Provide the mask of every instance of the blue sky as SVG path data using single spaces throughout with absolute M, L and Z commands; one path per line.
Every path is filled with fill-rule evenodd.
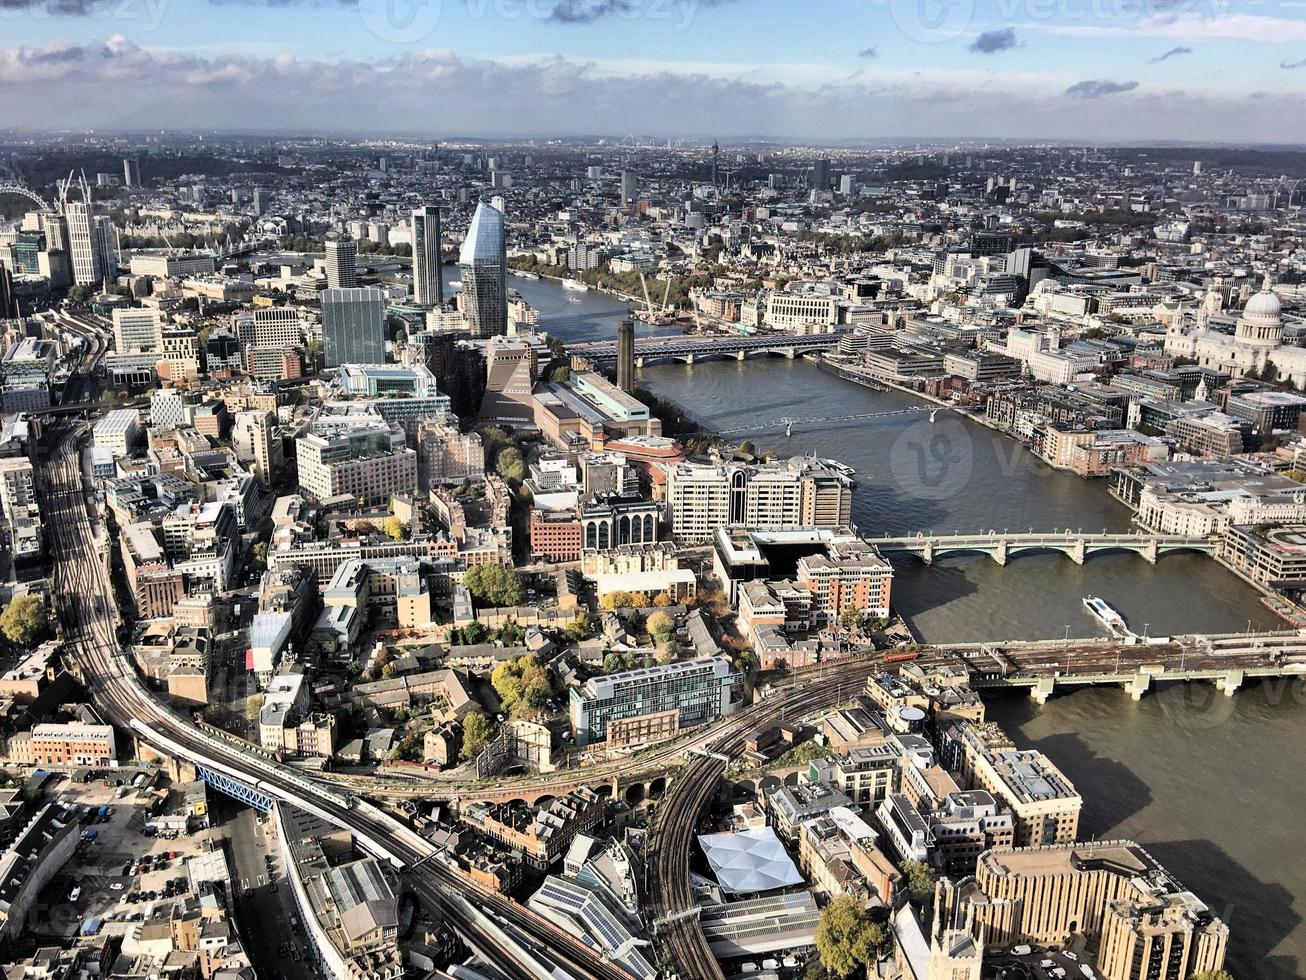
M 257 128 L 288 127 L 481 135 L 610 133 L 851 139 L 898 136 L 1306 141 L 1306 0 L 515 0 L 0 0 L 0 93 L 0 126 L 204 125 Z

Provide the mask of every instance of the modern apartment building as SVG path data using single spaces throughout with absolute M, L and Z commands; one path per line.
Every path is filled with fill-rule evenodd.
M 413 267 L 413 286 L 414 300 L 418 305 L 432 307 L 440 305 L 443 301 L 442 244 L 441 214 L 438 206 L 424 206 L 411 212 L 410 225 Z
M 570 691 L 570 715 L 572 731 L 578 746 L 606 740 L 610 746 L 654 741 L 675 735 L 680 730 L 717 720 L 732 712 L 731 691 L 735 678 L 729 661 L 723 656 L 645 668 L 595 677 Z
M 975 875 L 956 882 L 944 879 L 936 896 L 942 923 L 960 927 L 968 918 L 978 941 L 985 946 L 1025 944 L 1059 946 L 1079 934 L 1098 947 L 1097 970 L 1109 980 L 1182 980 L 1194 974 L 1223 967 L 1229 929 L 1203 902 L 1177 882 L 1148 852 L 1133 841 L 1118 840 L 992 849 L 980 856 Z
M 346 236 L 334 239 L 330 239 L 325 242 L 325 266 L 328 289 L 353 289 L 358 285 L 356 264 L 357 244 L 353 239 Z
M 889 616 L 893 570 L 891 564 L 871 545 L 859 539 L 847 542 L 832 542 L 823 554 L 805 556 L 799 560 L 795 579 L 812 594 L 811 614 L 813 623 L 820 628 L 835 622 L 847 610 L 856 610 L 870 617 L 885 618 Z
M 456 423 L 439 420 L 427 420 L 420 423 L 416 432 L 416 449 L 419 459 L 419 489 L 425 491 L 432 487 L 444 484 L 460 484 L 465 480 L 481 480 L 485 473 L 485 454 L 481 437 L 475 432 L 461 433 Z
M 417 485 L 417 454 L 406 447 L 403 432 L 393 425 L 378 424 L 330 434 L 309 433 L 296 440 L 296 455 L 300 490 L 304 495 L 320 501 L 348 498 L 369 505 L 385 504 L 395 493 L 411 493 Z
M 231 440 L 238 460 L 252 465 L 253 473 L 264 487 L 268 487 L 278 480 L 284 460 L 284 448 L 276 417 L 271 413 L 264 411 L 241 411 L 236 413 L 231 435 Z
M 163 334 L 161 316 L 159 310 L 150 308 L 120 308 L 113 311 L 113 325 L 115 350 L 120 353 L 135 351 L 163 351 Z

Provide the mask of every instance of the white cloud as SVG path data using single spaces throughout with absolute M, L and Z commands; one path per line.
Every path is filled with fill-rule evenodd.
M 1156 16 L 1145 18 L 1133 24 L 1100 25 L 1045 25 L 1034 28 L 1053 35 L 1093 38 L 1154 37 L 1190 41 L 1249 41 L 1261 43 L 1295 43 L 1306 41 L 1306 20 L 1228 13 L 1213 16 L 1199 15 L 1183 15 L 1171 17 Z
M 1225 119 L 1220 137 L 1233 140 L 1274 132 L 1284 141 L 1306 139 L 1306 97 L 1296 91 L 1260 97 L 1203 92 L 1127 90 L 1102 99 L 1071 99 L 1062 93 L 1083 78 L 945 68 L 894 72 L 870 64 L 857 76 L 819 65 L 669 63 L 640 60 L 579 61 L 554 54 L 499 60 L 469 60 L 448 49 L 406 53 L 375 61 L 298 59 L 289 55 L 217 54 L 142 48 L 116 37 L 106 41 L 0 48 L 0 126 L 125 128 L 192 125 L 245 130 L 303 130 L 487 136 L 646 133 L 656 135 L 854 139 L 882 136 L 996 136 L 1110 140 L 1207 138 L 1211 118 Z

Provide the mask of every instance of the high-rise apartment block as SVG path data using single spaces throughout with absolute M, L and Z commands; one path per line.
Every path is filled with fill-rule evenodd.
M 325 260 L 327 283 L 329 289 L 347 289 L 356 287 L 358 283 L 356 266 L 357 244 L 352 238 L 342 237 L 328 240 L 325 244 Z

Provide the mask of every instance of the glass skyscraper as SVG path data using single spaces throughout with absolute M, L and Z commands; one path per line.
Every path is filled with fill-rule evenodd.
M 504 336 L 507 332 L 506 245 L 503 212 L 482 202 L 476 210 L 461 249 L 460 258 L 464 311 L 474 337 Z
M 411 219 L 412 260 L 414 299 L 418 305 L 431 307 L 439 305 L 443 300 L 443 292 L 441 242 L 441 217 L 439 207 L 427 206 L 412 211 Z
M 321 294 L 322 319 L 325 363 L 327 367 L 337 367 L 344 363 L 378 364 L 385 362 L 385 307 L 384 292 L 374 288 L 339 288 L 324 290 Z

